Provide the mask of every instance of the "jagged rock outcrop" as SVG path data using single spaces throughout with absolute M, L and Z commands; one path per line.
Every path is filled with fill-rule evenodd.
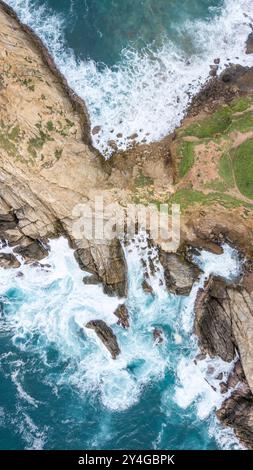
M 221 408 L 217 413 L 217 415 L 221 422 L 227 426 L 232 426 L 234 429 L 237 436 L 240 440 L 248 449 L 253 450 L 253 396 L 250 390 L 246 391 L 242 388 L 237 389 L 223 404 Z
M 114 313 L 118 318 L 118 324 L 125 328 L 125 329 L 130 327 L 129 317 L 129 313 L 127 308 L 126 305 L 120 305 L 116 310 Z
M 91 321 L 86 324 L 86 328 L 94 330 L 99 338 L 106 347 L 110 353 L 113 359 L 116 359 L 117 357 L 120 353 L 120 349 L 118 344 L 117 339 L 113 331 L 104 321 L 100 320 L 93 320 L 95 321 Z
M 219 356 L 225 361 L 229 362 L 233 360 L 235 355 L 235 343 L 233 335 L 232 326 L 231 313 L 228 294 L 226 288 L 226 286 L 223 279 L 216 278 L 216 279 L 211 278 L 207 283 L 204 289 L 199 291 L 196 301 L 195 308 L 195 330 L 197 335 L 200 340 L 201 346 L 203 350 L 212 356 Z
M 160 252 L 160 261 L 164 269 L 164 275 L 167 289 L 171 292 L 180 295 L 189 295 L 193 285 L 195 281 L 196 282 L 200 275 L 200 269 L 195 265 L 184 259 L 184 257 L 173 253 Z
M 219 356 L 225 361 L 232 361 L 238 351 L 240 360 L 235 363 L 234 371 L 230 374 L 227 384 L 221 383 L 223 393 L 234 388 L 230 397 L 223 404 L 217 415 L 225 425 L 233 426 L 237 435 L 246 446 L 253 449 L 253 330 L 253 285 L 247 278 L 253 278 L 250 272 L 239 286 L 235 287 L 218 278 L 211 278 L 206 284 L 205 288 L 199 292 L 195 306 L 195 330 L 198 336 L 202 350 L 212 356 Z

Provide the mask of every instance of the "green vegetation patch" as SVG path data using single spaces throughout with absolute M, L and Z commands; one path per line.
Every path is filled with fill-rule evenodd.
M 144 187 L 149 186 L 154 184 L 154 179 L 141 173 L 135 180 L 135 186 L 138 187 Z
M 214 113 L 213 116 L 204 119 L 198 122 L 191 124 L 185 131 L 185 135 L 195 136 L 199 138 L 210 138 L 218 134 L 224 133 L 232 123 L 232 111 L 228 106 L 224 106 Z
M 179 167 L 179 174 L 180 178 L 184 177 L 190 170 L 194 164 L 195 160 L 194 142 L 183 142 L 179 150 L 180 158 L 181 156 Z
M 221 205 L 227 208 L 234 208 L 243 206 L 249 208 L 253 208 L 253 205 L 244 202 L 227 194 L 216 192 L 205 194 L 200 191 L 195 190 L 191 189 L 181 189 L 172 196 L 169 201 L 170 204 L 179 204 L 182 211 L 186 209 L 190 206 L 194 204 L 208 205 L 212 205 L 216 203 Z
M 230 105 L 231 109 L 233 113 L 239 112 L 243 112 L 247 110 L 250 106 L 252 103 L 252 97 L 246 96 L 245 97 L 241 97 L 234 100 L 232 102 Z
M 253 115 L 251 112 L 247 112 L 242 115 L 243 116 L 235 117 L 234 117 L 228 130 L 229 130 L 229 132 L 235 131 L 242 132 L 253 131 Z
M 224 181 L 228 189 L 234 186 L 234 180 L 232 162 L 230 157 L 229 154 L 224 154 L 221 158 L 219 164 L 219 173 L 221 177 Z
M 224 181 L 217 178 L 217 179 L 211 181 L 205 184 L 205 188 L 215 191 L 221 192 L 225 192 L 228 188 L 225 182 Z
M 240 145 L 237 149 L 233 151 L 233 159 L 234 173 L 236 181 L 238 188 L 243 195 L 253 200 L 253 139 L 250 139 Z
M 15 158 L 19 156 L 17 148 L 15 144 L 19 140 L 20 136 L 20 128 L 17 126 L 11 127 L 13 126 L 5 125 L 1 120 L 0 122 L 0 147 L 8 153 L 8 155 Z

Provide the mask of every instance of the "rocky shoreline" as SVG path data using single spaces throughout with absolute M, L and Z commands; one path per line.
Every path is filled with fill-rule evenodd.
M 140 145 L 124 152 L 116 152 L 108 163 L 92 145 L 89 117 L 84 102 L 71 90 L 42 42 L 32 30 L 20 22 L 14 11 L 0 0 L 0 183 L 0 241 L 13 247 L 13 254 L 0 254 L 0 267 L 19 267 L 15 253 L 21 255 L 29 263 L 42 260 L 48 255 L 47 239 L 63 235 L 67 237 L 81 269 L 92 273 L 92 278 L 83 282 L 102 283 L 107 294 L 127 297 L 127 274 L 123 250 L 118 239 L 109 243 L 78 239 L 73 228 L 76 222 L 75 208 L 81 203 L 89 203 L 93 208 L 96 195 L 103 196 L 106 204 L 117 201 L 124 207 L 129 203 L 156 204 L 171 201 L 182 205 L 181 243 L 177 254 L 168 252 L 160 240 L 155 240 L 160 250 L 160 261 L 164 268 L 166 285 L 169 291 L 181 295 L 188 295 L 201 272 L 189 259 L 189 249 L 207 249 L 217 254 L 222 252 L 221 244 L 226 241 L 234 245 L 246 260 L 244 274 L 236 285 L 229 285 L 223 279 L 211 278 L 197 295 L 195 327 L 203 354 L 220 357 L 229 362 L 240 356 L 226 384 L 221 381 L 221 390 L 231 390 L 231 395 L 224 402 L 217 415 L 224 424 L 233 427 L 237 436 L 245 446 L 253 450 L 253 238 L 253 201 L 238 177 L 237 182 L 234 170 L 230 172 L 230 160 L 222 161 L 225 153 L 233 156 L 240 146 L 253 139 L 253 69 L 232 65 L 219 76 L 213 76 L 192 101 L 182 125 L 171 135 L 157 143 Z M 85 327 L 94 330 L 115 360 L 120 352 L 116 337 L 111 329 L 101 321 L 95 320 Z M 130 321 L 126 307 L 122 305 L 115 313 L 122 328 L 130 328 Z M 163 341 L 161 330 L 153 330 L 154 340 L 159 344 Z M 247 41 L 247 52 L 252 53 L 252 34 Z M 203 160 L 210 157 L 210 168 L 204 169 Z M 152 294 L 152 287 L 146 282 L 143 290 Z

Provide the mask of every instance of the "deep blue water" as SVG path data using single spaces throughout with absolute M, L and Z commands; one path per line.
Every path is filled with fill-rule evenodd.
M 120 330 L 113 313 L 119 301 L 105 297 L 101 288 L 83 286 L 82 276 L 65 241 L 53 242 L 51 255 L 47 261 L 53 267 L 48 271 L 22 266 L 23 277 L 17 276 L 17 272 L 0 270 L 0 449 L 42 448 L 47 449 L 209 449 L 237 447 L 232 433 L 221 428 L 214 417 L 220 402 L 219 385 L 214 377 L 208 377 L 208 362 L 195 366 L 196 343 L 192 333 L 192 318 L 186 308 L 190 300 L 169 296 L 153 278 L 155 297 L 145 295 L 141 287 L 143 272 L 137 256 L 128 255 L 130 289 L 128 303 L 132 323 L 129 331 Z M 9 0 L 22 19 L 33 27 L 44 40 L 71 85 L 86 101 L 93 125 L 101 124 L 102 130 L 93 142 L 104 154 L 108 152 L 107 140 L 122 131 L 123 137 L 117 144 L 123 148 L 127 147 L 127 136 L 136 131 L 149 140 L 159 139 L 178 124 L 189 101 L 189 92 L 195 93 L 208 76 L 210 64 L 216 56 L 221 56 L 221 66 L 239 55 L 241 62 L 246 61 L 243 52 L 245 39 L 249 30 L 244 14 L 249 12 L 253 0 L 124 0 L 36 0 Z M 122 354 L 117 361 L 112 361 L 107 352 L 90 332 L 82 329 L 85 323 L 94 318 L 103 318 L 112 326 L 119 339 Z M 165 342 L 160 346 L 153 345 L 152 331 L 155 326 L 164 330 Z M 217 361 L 216 367 L 228 374 L 229 366 Z M 221 261 L 222 270 L 231 264 L 230 256 Z M 218 388 L 216 394 L 207 380 Z
M 165 36 L 174 40 L 178 39 L 176 30 L 178 26 L 188 20 L 204 18 L 211 19 L 223 2 L 223 0 L 171 0 L 87 0 L 60 0 L 47 0 L 47 4 L 55 11 L 68 18 L 66 29 L 66 37 L 68 44 L 80 59 L 90 59 L 110 65 L 114 64 L 119 60 L 122 49 L 130 47 L 140 49 L 148 45 L 159 46 Z

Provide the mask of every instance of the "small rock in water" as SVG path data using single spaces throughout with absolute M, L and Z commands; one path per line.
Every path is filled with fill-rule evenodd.
M 219 65 L 220 63 L 220 58 L 216 58 L 215 60 L 214 58 L 214 64 Z
M 134 140 L 138 138 L 138 134 L 136 133 L 133 134 L 128 137 L 129 140 Z
M 246 43 L 246 54 L 253 54 L 253 31 L 249 36 Z
M 154 290 L 153 289 L 150 285 L 145 279 L 142 284 L 142 289 L 143 289 L 145 293 L 150 294 L 154 294 Z
M 129 323 L 129 315 L 128 310 L 125 305 L 120 305 L 114 313 L 119 319 L 117 323 L 124 328 L 129 328 L 130 324 Z
M 95 126 L 92 130 L 92 135 L 97 135 L 101 130 L 101 126 Z
M 218 65 L 210 65 L 210 76 L 215 77 L 217 74 L 218 69 Z
M 153 331 L 153 337 L 156 344 L 162 344 L 164 342 L 163 331 L 161 329 L 157 328 L 156 327 Z
M 109 140 L 108 142 L 108 146 L 109 146 L 115 151 L 119 150 L 118 149 L 117 144 L 114 140 Z
M 112 358 L 115 360 L 120 353 L 121 352 L 117 341 L 116 335 L 114 334 L 112 329 L 102 320 L 93 320 L 95 321 L 91 321 L 86 324 L 86 328 L 94 330 L 99 338 L 106 347 L 111 354 Z

